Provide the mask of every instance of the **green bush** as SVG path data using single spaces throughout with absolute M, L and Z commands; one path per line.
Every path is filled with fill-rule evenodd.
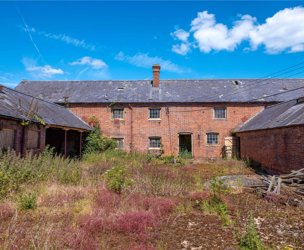
M 116 142 L 113 140 L 109 138 L 103 137 L 100 129 L 98 125 L 97 127 L 94 127 L 93 129 L 87 137 L 85 142 L 84 153 L 85 155 L 88 154 L 96 152 L 102 152 L 108 150 L 115 149 L 116 147 Z
M 74 185 L 79 184 L 80 181 L 82 176 L 82 171 L 81 167 L 76 165 L 77 166 L 72 166 L 59 169 L 58 170 L 58 175 L 57 180 L 58 178 L 59 183 L 64 184 L 72 184 Z
M 132 180 L 128 178 L 127 177 L 126 173 L 125 168 L 117 166 L 106 171 L 104 174 L 105 183 L 108 189 L 115 192 L 120 194 L 124 188 L 125 188 L 131 185 L 132 184 Z
M 22 195 L 21 195 L 18 202 L 19 204 L 20 209 L 25 210 L 32 210 L 36 209 L 37 205 L 37 195 L 34 193 L 26 193 Z
M 2 198 L 6 196 L 10 191 L 11 181 L 9 177 L 5 172 L 1 171 L 0 172 L 0 198 Z
M 197 201 L 200 208 L 204 211 L 218 214 L 222 221 L 225 226 L 227 226 L 231 224 L 232 223 L 229 216 L 229 211 L 227 206 L 222 200 L 222 199 L 216 196 L 214 196 L 210 199 L 205 201 Z
M 0 153 L 0 199 L 7 197 L 8 194 L 14 192 L 18 192 L 22 190 L 22 186 L 29 185 L 33 185 L 40 182 L 53 180 L 62 183 L 70 183 L 74 184 L 78 183 L 82 175 L 82 169 L 79 161 L 77 160 L 69 159 L 59 156 L 54 155 L 52 150 L 48 148 L 44 152 L 39 155 L 33 155 L 29 154 L 23 157 L 21 157 L 13 151 L 8 151 L 5 153 Z
M 255 224 L 253 220 L 252 215 L 250 215 L 247 222 L 246 228 L 244 234 L 239 237 L 239 245 L 241 250 L 263 250 L 266 248 L 265 247 L 262 242 L 256 228 Z
M 228 193 L 230 191 L 229 188 L 220 177 L 216 177 L 212 179 L 210 184 L 210 188 L 213 194 L 213 196 L 217 198 L 218 200 L 221 196 L 222 195 Z
M 192 153 L 191 152 L 187 150 L 184 150 L 179 153 L 179 158 L 184 159 L 192 159 L 193 157 L 192 158 Z

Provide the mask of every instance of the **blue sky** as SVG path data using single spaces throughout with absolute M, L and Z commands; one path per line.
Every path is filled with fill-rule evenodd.
M 304 2 L 285 1 L 253 1 L 223 1 L 163 2 L 159 1 L 147 2 L 124 2 L 0 2 L 0 27 L 1 31 L 0 48 L 0 83 L 13 87 L 23 79 L 39 80 L 126 79 L 151 79 L 151 64 L 158 63 L 162 66 L 161 79 L 210 78 L 258 78 L 295 64 L 304 61 Z M 293 77 L 304 77 L 303 71 Z

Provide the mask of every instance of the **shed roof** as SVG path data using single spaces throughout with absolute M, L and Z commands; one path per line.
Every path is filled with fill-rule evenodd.
M 158 88 L 152 87 L 151 80 L 115 81 L 22 81 L 15 89 L 52 102 L 61 103 L 65 103 L 65 97 L 68 97 L 68 102 L 73 103 L 149 103 L 153 102 L 164 103 L 226 102 L 280 102 L 290 100 L 300 96 L 304 96 L 304 79 L 238 79 L 234 80 L 228 79 L 219 79 L 215 80 L 161 80 Z M 290 89 L 303 87 L 303 89 L 290 92 Z M 287 93 L 269 97 L 266 96 L 278 93 L 283 93 Z
M 0 116 L 5 117 L 27 121 L 38 122 L 41 118 L 45 124 L 49 125 L 72 128 L 84 130 L 89 130 L 92 128 L 90 126 L 63 106 L 58 105 L 53 103 L 42 100 L 9 88 L 1 86 L 0 91 Z
M 259 130 L 277 128 L 289 126 L 300 125 L 304 125 L 304 100 L 301 98 L 297 99 L 267 107 L 265 109 L 249 120 L 242 126 L 235 131 L 237 132 L 243 132 Z

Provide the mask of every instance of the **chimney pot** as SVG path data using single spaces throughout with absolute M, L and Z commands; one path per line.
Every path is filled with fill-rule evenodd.
M 159 64 L 155 64 L 152 66 L 153 76 L 153 82 L 152 80 L 153 87 L 157 87 L 155 88 L 159 87 L 160 70 L 161 68 Z

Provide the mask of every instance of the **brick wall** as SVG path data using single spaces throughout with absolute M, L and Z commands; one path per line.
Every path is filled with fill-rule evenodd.
M 240 152 L 242 157 L 251 159 L 260 164 L 267 170 L 270 172 L 279 173 L 288 173 L 292 170 L 301 169 L 304 165 L 304 126 L 293 126 L 295 127 L 290 127 L 256 131 L 240 133 L 238 135 L 240 138 Z
M 36 130 L 39 132 L 39 137 L 38 148 L 34 149 L 34 153 L 37 153 L 42 151 L 45 147 L 45 131 L 46 131 L 44 127 L 38 127 L 38 126 L 34 124 L 30 124 L 29 126 L 21 126 L 19 121 L 2 118 L 0 118 L 0 130 L 3 129 L 10 129 L 14 130 L 14 149 L 17 153 L 21 153 L 28 152 L 28 146 L 27 148 L 28 140 L 28 131 L 29 129 Z
M 190 104 L 186 106 L 181 104 L 171 105 L 167 107 L 154 104 L 149 105 L 141 104 L 123 105 L 124 109 L 124 120 L 113 120 L 110 107 L 100 104 L 70 104 L 70 110 L 87 121 L 89 116 L 95 116 L 100 122 L 103 133 L 109 137 L 124 137 L 125 149 L 129 152 L 132 146 L 135 151 L 147 152 L 148 149 L 149 137 L 153 136 L 157 136 L 161 137 L 162 142 L 165 155 L 178 154 L 179 148 L 179 133 L 192 133 L 192 150 L 194 158 L 211 157 L 220 157 L 224 143 L 224 138 L 230 135 L 232 130 L 263 109 L 263 105 L 253 104 L 231 104 L 227 105 L 219 104 Z M 223 120 L 217 120 L 213 118 L 213 108 L 222 106 L 227 107 L 227 119 Z M 206 145 L 206 132 L 218 132 L 220 144 L 212 146 Z M 149 110 L 152 107 L 161 107 L 161 120 L 148 120 Z

